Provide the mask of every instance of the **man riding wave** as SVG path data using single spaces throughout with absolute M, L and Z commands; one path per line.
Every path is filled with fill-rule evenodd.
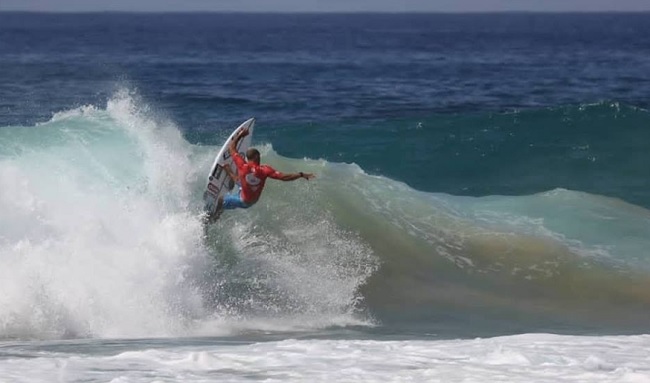
M 301 178 L 310 179 L 314 178 L 314 174 L 301 172 L 297 173 L 281 173 L 270 166 L 266 164 L 260 164 L 261 157 L 259 151 L 253 148 L 248 149 L 246 153 L 246 160 L 238 153 L 237 148 L 240 140 L 249 134 L 248 128 L 240 130 L 235 138 L 229 145 L 228 149 L 237 169 L 237 174 L 234 174 L 228 165 L 223 168 L 230 177 L 239 187 L 235 190 L 219 199 L 216 211 L 208 218 L 211 222 L 215 221 L 224 209 L 248 208 L 256 203 L 260 197 L 264 187 L 267 178 L 277 179 L 283 181 L 293 181 Z

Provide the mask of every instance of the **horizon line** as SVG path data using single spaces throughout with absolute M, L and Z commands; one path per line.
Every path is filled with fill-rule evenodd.
M 438 15 L 449 14 L 455 15 L 472 14 L 637 14 L 650 13 L 650 9 L 646 10 L 497 10 L 489 11 L 485 10 L 467 11 L 383 11 L 379 10 L 371 11 L 360 10 L 338 11 L 252 11 L 230 10 L 122 10 L 66 10 L 62 11 L 52 10 L 4 10 L 0 9 L 0 13 L 18 13 L 41 14 L 266 14 L 289 15 L 312 15 L 323 14 L 338 15 L 355 14 L 407 14 Z

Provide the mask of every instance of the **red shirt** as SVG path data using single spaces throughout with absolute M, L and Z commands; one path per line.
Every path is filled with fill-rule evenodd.
M 233 156 L 233 160 L 237 168 L 238 176 L 241 186 L 241 197 L 244 203 L 254 203 L 259 199 L 265 184 L 266 178 L 269 177 L 275 179 L 281 178 L 284 175 L 270 166 L 266 165 L 258 165 L 254 163 L 245 161 L 241 155 L 238 153 Z

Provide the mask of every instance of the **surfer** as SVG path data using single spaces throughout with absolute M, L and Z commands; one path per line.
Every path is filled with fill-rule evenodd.
M 216 211 L 209 218 L 209 222 L 214 222 L 225 209 L 248 208 L 255 204 L 259 199 L 265 184 L 267 178 L 277 179 L 283 181 L 292 181 L 303 178 L 308 180 L 314 178 L 314 174 L 301 172 L 297 173 L 281 173 L 270 166 L 265 164 L 260 164 L 261 157 L 259 151 L 253 148 L 249 148 L 246 153 L 246 160 L 238 153 L 237 148 L 240 140 L 249 134 L 248 129 L 242 129 L 229 144 L 228 150 L 237 168 L 237 174 L 233 174 L 229 166 L 223 168 L 230 177 L 239 187 L 232 192 L 219 199 Z

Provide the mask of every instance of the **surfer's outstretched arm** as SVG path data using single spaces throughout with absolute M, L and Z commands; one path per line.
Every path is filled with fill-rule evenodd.
M 302 178 L 304 178 L 308 180 L 314 178 L 315 176 L 311 173 L 306 173 L 302 172 L 296 173 L 284 173 L 276 172 L 275 174 L 271 174 L 270 176 L 271 178 L 283 181 L 293 181 Z

